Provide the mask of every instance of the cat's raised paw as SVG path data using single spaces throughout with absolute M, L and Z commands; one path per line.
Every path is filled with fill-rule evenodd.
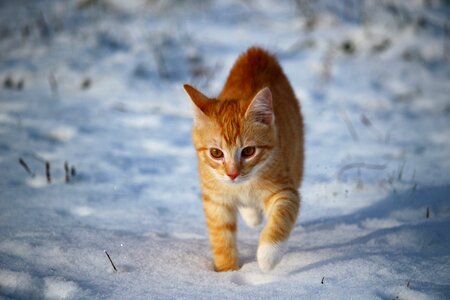
M 262 212 L 260 209 L 249 207 L 241 207 L 240 206 L 239 211 L 245 223 L 250 227 L 257 227 L 262 221 Z
M 267 272 L 273 269 L 281 260 L 286 251 L 287 247 L 286 241 L 281 243 L 267 244 L 260 244 L 257 251 L 257 259 L 259 267 L 263 272 Z

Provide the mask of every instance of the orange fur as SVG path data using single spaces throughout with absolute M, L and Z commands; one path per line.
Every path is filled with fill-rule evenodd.
M 260 247 L 266 245 L 277 245 L 286 241 L 296 221 L 300 203 L 300 196 L 298 190 L 303 174 L 303 123 L 299 106 L 288 80 L 274 56 L 259 48 L 251 48 L 240 56 L 231 70 L 223 89 L 217 98 L 209 98 L 189 85 L 185 85 L 185 89 L 193 102 L 196 113 L 193 135 L 193 139 L 197 152 L 204 207 L 214 259 L 215 269 L 219 271 L 235 270 L 239 268 L 236 244 L 236 214 L 239 207 L 253 208 L 257 211 L 263 210 L 267 218 L 267 222 L 260 236 Z M 258 257 L 261 268 L 272 269 L 270 253 Z M 251 157 L 243 157 L 242 150 L 246 147 L 255 147 L 256 151 Z M 220 149 L 224 156 L 218 159 L 209 154 L 211 148 Z M 228 178 L 231 170 L 239 175 L 236 180 Z

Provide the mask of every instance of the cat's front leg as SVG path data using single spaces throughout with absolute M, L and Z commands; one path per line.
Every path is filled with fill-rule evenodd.
M 281 260 L 287 248 L 287 240 L 291 231 L 295 224 L 299 209 L 300 201 L 300 197 L 296 189 L 284 189 L 264 201 L 264 207 L 268 220 L 266 225 L 261 233 L 257 253 L 258 264 L 261 270 L 266 272 L 272 270 Z
M 238 254 L 236 244 L 236 210 L 234 207 L 216 202 L 206 195 L 203 195 L 203 202 L 207 225 L 209 233 L 213 254 L 215 270 L 219 272 L 239 269 L 238 260 Z

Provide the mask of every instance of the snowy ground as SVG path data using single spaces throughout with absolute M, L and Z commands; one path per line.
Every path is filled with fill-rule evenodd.
M 365 299 L 450 299 L 450 7 L 438 1 L 383 1 L 381 6 L 373 1 L 175 1 L 42 1 L 4 1 L 0 2 L 0 242 L 0 298 L 93 299 L 206 298 Z M 303 207 L 290 241 L 290 250 L 274 272 L 261 273 L 255 259 L 259 231 L 239 226 L 239 247 L 243 268 L 237 272 L 214 273 L 199 192 L 195 157 L 190 136 L 192 117 L 189 103 L 180 86 L 187 81 L 213 95 L 219 92 L 229 69 L 239 53 L 255 43 L 276 52 L 302 104 L 306 125 L 306 173 L 302 188 Z M 77 172 L 65 183 L 64 161 Z M 103 250 L 107 250 L 119 270 L 115 273 Z M 50 163 L 51 184 L 46 182 L 45 161 Z M 21 157 L 35 176 L 28 174 L 18 161 Z

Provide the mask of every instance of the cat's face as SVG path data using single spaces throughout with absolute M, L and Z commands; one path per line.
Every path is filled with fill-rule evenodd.
M 219 101 L 207 98 L 191 87 L 184 87 L 196 106 L 195 123 L 193 133 L 194 142 L 200 162 L 209 169 L 214 178 L 223 183 L 236 184 L 252 179 L 268 160 L 275 144 L 276 130 L 274 124 L 270 89 L 264 89 L 256 95 L 252 103 L 242 103 L 242 101 Z
M 235 136 L 229 139 L 224 132 L 223 127 L 215 121 L 207 121 L 203 126 L 194 126 L 194 142 L 199 154 L 200 161 L 209 168 L 214 177 L 224 183 L 241 183 L 251 179 L 264 164 L 270 155 L 273 148 L 275 132 L 272 126 L 258 124 L 251 121 L 243 120 L 242 130 Z

